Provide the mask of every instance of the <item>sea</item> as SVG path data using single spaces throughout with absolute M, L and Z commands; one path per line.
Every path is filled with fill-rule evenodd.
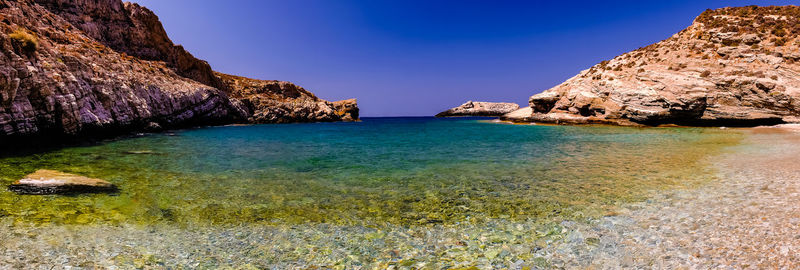
M 145 134 L 35 153 L 3 155 L 0 159 L 0 182 L 5 186 L 41 168 L 108 180 L 120 188 L 115 194 L 50 195 L 19 195 L 0 187 L 0 268 L 44 268 L 54 265 L 70 266 L 74 269 L 117 268 L 353 269 L 549 268 L 552 264 L 543 253 L 571 240 L 568 228 L 619 215 L 621 206 L 645 201 L 663 191 L 697 188 L 717 179 L 712 158 L 736 147 L 747 135 L 740 130 L 696 127 L 660 127 L 570 126 L 501 123 L 491 118 L 367 117 L 358 122 L 217 126 Z M 597 245 L 599 239 L 581 239 L 580 245 Z

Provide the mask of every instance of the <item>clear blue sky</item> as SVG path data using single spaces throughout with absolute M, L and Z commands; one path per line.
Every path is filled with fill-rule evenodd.
M 358 98 L 362 116 L 410 116 L 431 115 L 469 100 L 516 102 L 525 107 L 528 97 L 555 85 L 598 62 L 666 38 L 686 27 L 705 9 L 729 6 L 789 4 L 793 1 L 496 1 L 370 0 L 232 0 L 220 1 L 171 0 L 135 0 L 157 13 L 174 43 L 182 45 L 197 57 L 208 61 L 215 70 L 254 78 L 292 81 L 328 100 Z

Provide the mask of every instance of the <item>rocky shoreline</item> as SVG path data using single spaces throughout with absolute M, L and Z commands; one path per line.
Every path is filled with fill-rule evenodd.
M 531 114 L 518 114 L 503 116 L 507 120 L 527 122 L 541 122 L 563 124 L 609 124 L 654 126 L 668 124 L 691 126 L 753 126 L 800 122 L 800 62 L 800 41 L 800 6 L 774 6 L 764 7 L 750 6 L 705 11 L 687 28 L 664 40 L 602 62 L 582 72 L 559 85 L 529 98 Z
M 264 81 L 215 73 L 207 62 L 194 57 L 180 46 L 172 43 L 155 14 L 142 6 L 117 0 L 105 0 L 76 3 L 68 0 L 2 1 L 0 5 L 0 14 L 4 23 L 0 24 L 0 135 L 0 148 L 17 147 L 25 149 L 24 145 L 52 144 L 108 138 L 137 132 L 236 123 L 276 123 L 332 121 L 354 121 L 358 119 L 358 108 L 355 99 L 331 103 L 289 82 Z

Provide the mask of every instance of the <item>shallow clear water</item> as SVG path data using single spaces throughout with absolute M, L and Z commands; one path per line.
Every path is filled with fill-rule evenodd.
M 22 196 L 0 189 L 0 220 L 16 229 L 50 227 L 87 229 L 99 226 L 158 226 L 188 230 L 221 231 L 233 228 L 283 228 L 299 238 L 308 237 L 303 228 L 327 228 L 314 231 L 319 239 L 354 229 L 389 232 L 399 230 L 424 231 L 428 228 L 448 228 L 457 235 L 467 229 L 526 224 L 523 233 L 530 234 L 522 242 L 553 236 L 547 229 L 565 220 L 579 222 L 614 214 L 620 204 L 646 199 L 653 191 L 689 187 L 713 180 L 713 171 L 704 161 L 740 140 L 743 135 L 736 131 L 704 128 L 635 128 L 592 126 L 511 125 L 494 123 L 478 118 L 365 118 L 362 122 L 211 127 L 155 134 L 32 155 L 0 158 L 0 182 L 8 184 L 38 169 L 51 169 L 105 179 L 118 185 L 121 191 L 114 195 L 44 196 Z M 319 248 L 330 243 L 309 241 L 305 244 Z M 402 246 L 401 239 L 388 246 Z

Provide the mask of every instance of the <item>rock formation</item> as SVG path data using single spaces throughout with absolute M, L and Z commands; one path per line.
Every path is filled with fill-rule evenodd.
M 771 7 L 749 6 L 705 11 L 687 28 L 665 40 L 597 64 L 563 83 L 530 98 L 531 113 L 528 117 L 510 116 L 504 118 L 513 120 L 564 123 L 605 123 L 635 125 L 657 125 L 661 124 L 746 126 L 798 122 L 800 113 L 800 22 L 800 6 Z
M 505 114 L 500 117 L 500 118 L 504 120 L 508 120 L 512 119 L 516 121 L 525 122 L 530 122 L 531 120 L 530 118 L 533 113 L 533 111 L 531 107 L 525 107 Z
M 358 109 L 355 99 L 333 102 L 320 99 L 305 89 L 289 82 L 269 80 L 259 80 L 218 73 L 217 75 L 230 91 L 229 96 L 243 102 L 248 111 L 248 121 L 254 123 L 277 123 L 300 122 L 338 121 L 340 120 L 349 121 L 358 120 Z
M 111 183 L 101 179 L 90 178 L 78 175 L 43 169 L 28 175 L 9 186 L 9 190 L 21 194 L 37 195 L 60 194 L 89 193 L 102 193 L 117 192 L 117 187 Z
M 208 63 L 193 56 L 181 46 L 173 44 L 156 15 L 148 9 L 137 4 L 119 1 L 99 0 L 33 0 L 57 15 L 65 19 L 89 37 L 105 45 L 118 52 L 133 56 L 144 60 L 163 61 L 180 75 L 217 88 L 224 88 Z
M 486 102 L 481 102 L 469 101 L 459 106 L 452 108 L 437 114 L 436 117 L 468 116 L 488 116 L 492 117 L 497 116 L 501 116 L 505 114 L 519 109 L 519 105 L 514 103 Z
M 259 91 L 237 85 L 212 71 L 207 62 L 198 59 L 170 41 L 157 17 L 150 11 L 136 4 L 123 3 L 119 0 L 46 0 L 22 1 L 0 0 L 0 146 L 7 146 L 21 140 L 40 142 L 76 137 L 115 135 L 133 131 L 203 125 L 256 122 L 336 121 L 357 119 L 357 107 L 354 100 L 344 107 L 325 101 L 291 83 L 277 82 Z
M 343 121 L 359 121 L 359 109 L 357 103 L 357 99 L 353 98 L 354 99 L 349 99 L 336 101 L 332 102 L 333 109 L 335 114 Z

